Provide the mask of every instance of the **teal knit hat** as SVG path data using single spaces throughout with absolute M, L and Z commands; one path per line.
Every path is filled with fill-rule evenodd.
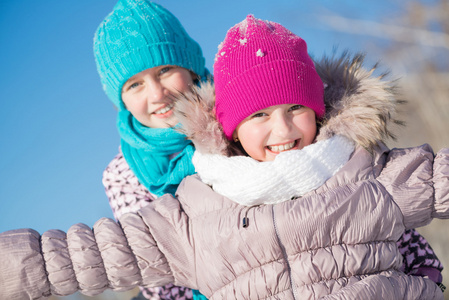
M 122 86 L 129 78 L 146 69 L 162 65 L 176 65 L 192 71 L 199 76 L 205 78 L 208 74 L 200 46 L 187 33 L 176 17 L 160 5 L 144 0 L 119 0 L 112 11 L 99 26 L 94 36 L 94 53 L 98 70 L 103 88 L 108 96 L 119 110 L 125 109 L 121 96 Z

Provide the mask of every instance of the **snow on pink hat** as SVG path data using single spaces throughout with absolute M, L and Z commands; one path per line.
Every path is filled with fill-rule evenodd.
M 275 105 L 284 104 L 300 104 L 313 109 L 318 117 L 323 117 L 325 110 L 323 95 L 323 84 L 315 69 L 314 64 L 307 52 L 307 46 L 305 41 L 281 25 L 273 22 L 257 19 L 249 14 L 246 19 L 229 29 L 224 40 L 220 46 L 215 58 L 214 69 L 214 78 L 216 98 L 215 106 L 217 118 L 223 127 L 226 136 L 230 141 L 234 131 L 240 122 L 256 111 Z

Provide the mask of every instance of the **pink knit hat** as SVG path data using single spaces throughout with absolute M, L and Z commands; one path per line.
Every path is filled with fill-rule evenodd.
M 254 18 L 251 14 L 246 19 L 229 29 L 223 42 L 220 46 L 215 58 L 214 69 L 214 78 L 216 97 L 215 109 L 218 121 L 222 124 L 225 135 L 230 141 L 234 131 L 240 122 L 256 111 L 275 105 L 284 104 L 300 104 L 313 109 L 318 117 L 323 117 L 325 110 L 323 95 L 323 84 L 315 69 L 314 64 L 307 52 L 307 46 L 305 41 L 279 24 Z

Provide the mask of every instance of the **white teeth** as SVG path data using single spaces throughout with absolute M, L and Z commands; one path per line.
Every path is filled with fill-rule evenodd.
M 282 145 L 268 146 L 267 145 L 268 149 L 269 149 L 274 152 L 279 152 L 286 151 L 291 149 L 295 146 L 296 142 L 296 141 L 286 144 Z
M 169 111 L 173 108 L 174 104 L 170 104 L 166 106 L 165 107 L 153 112 L 155 114 L 163 114 Z

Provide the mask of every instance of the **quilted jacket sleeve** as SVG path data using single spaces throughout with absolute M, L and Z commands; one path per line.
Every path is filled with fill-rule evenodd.
M 434 178 L 433 178 L 435 193 L 435 198 L 434 211 L 432 215 L 435 218 L 449 218 L 449 148 L 445 148 L 437 153 L 434 164 L 433 170 Z
M 141 220 L 146 224 L 151 236 L 155 240 L 156 246 L 163 255 L 158 265 L 164 265 L 167 259 L 173 279 L 174 285 L 197 289 L 195 260 L 194 247 L 191 224 L 189 217 L 183 209 L 179 200 L 168 194 L 166 194 L 147 206 L 138 211 Z M 132 214 L 125 214 L 120 221 L 128 238 L 133 239 L 129 244 L 137 244 L 141 238 L 136 234 L 129 232 L 127 224 L 133 224 L 133 229 L 135 222 L 129 218 L 137 218 Z M 154 287 L 154 272 L 149 272 L 148 281 L 149 279 Z M 141 251 L 143 256 L 149 249 L 142 247 Z M 142 283 L 147 286 L 146 279 Z M 141 246 L 149 245 L 145 243 Z M 136 256 L 141 256 L 137 252 Z M 140 265 L 144 265 L 143 261 Z M 161 272 L 161 270 L 156 271 Z
M 383 185 L 403 212 L 404 218 L 404 223 L 407 229 L 415 228 L 426 225 L 434 218 L 449 218 L 449 149 L 442 149 L 435 157 L 429 144 L 414 148 L 402 149 L 394 149 L 389 152 L 387 159 L 386 164 L 378 179 Z
M 139 285 L 144 286 L 161 286 L 174 281 L 169 265 L 164 255 L 158 247 L 144 220 L 137 214 L 126 214 L 122 226 L 110 219 L 105 218 L 98 221 L 92 229 L 83 224 L 77 224 L 71 227 L 66 234 L 58 230 L 50 230 L 41 235 L 32 229 L 20 229 L 0 233 L 0 299 L 45 299 L 51 295 L 69 295 L 79 290 L 84 294 L 91 296 L 102 292 L 106 289 L 121 291 L 129 290 Z

